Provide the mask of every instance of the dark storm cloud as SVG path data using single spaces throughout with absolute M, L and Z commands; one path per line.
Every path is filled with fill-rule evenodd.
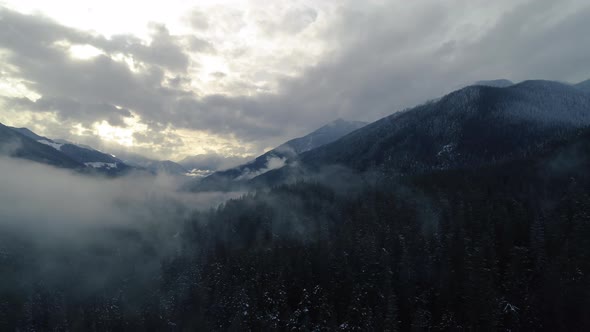
M 316 37 L 325 41 L 332 49 L 316 64 L 289 78 L 281 79 L 276 92 L 250 96 L 202 95 L 182 89 L 191 81 L 185 73 L 189 59 L 182 47 L 196 51 L 213 52 L 215 48 L 204 39 L 173 36 L 163 26 L 153 25 L 153 41 L 149 46 L 132 36 L 115 36 L 109 39 L 67 28 L 41 17 L 22 15 L 6 10 L 0 12 L 0 47 L 10 51 L 4 71 L 23 78 L 32 89 L 43 95 L 43 100 L 72 100 L 79 105 L 108 105 L 103 108 L 80 107 L 80 119 L 104 119 L 113 123 L 125 116 L 128 109 L 138 113 L 148 125 L 204 130 L 267 147 L 312 130 L 336 118 L 372 120 L 439 96 L 465 84 L 486 79 L 505 78 L 517 81 L 533 78 L 580 81 L 590 76 L 590 33 L 590 6 L 582 1 L 501 1 L 497 2 L 456 0 L 447 2 L 415 1 L 409 3 L 398 1 L 361 5 L 355 1 L 342 2 L 335 21 L 327 30 L 318 32 Z M 231 12 L 222 18 L 195 13 L 193 25 L 204 31 L 216 27 L 218 31 L 236 32 L 243 24 L 243 13 Z M 76 43 L 93 45 L 107 53 L 91 60 L 83 61 L 72 60 L 62 51 L 54 47 L 53 43 L 63 39 Z M 319 19 L 315 9 L 301 9 L 282 15 L 283 31 L 296 33 Z M 109 57 L 116 52 L 128 54 L 146 64 L 138 71 L 133 71 L 126 65 Z M 75 117 L 77 112 L 59 109 L 63 116 Z M 487 12 L 482 6 L 495 6 L 501 10 Z

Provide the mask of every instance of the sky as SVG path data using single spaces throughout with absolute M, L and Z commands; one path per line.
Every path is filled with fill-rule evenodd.
M 463 86 L 481 80 L 505 78 L 516 82 L 529 79 L 548 79 L 576 83 L 590 78 L 590 5 L 587 0 L 446 0 L 366 0 L 275 0 L 271 1 L 203 0 L 132 1 L 0 0 L 0 123 L 29 128 L 41 135 L 87 144 L 111 152 L 123 151 L 139 153 L 152 158 L 179 160 L 188 156 L 237 161 L 257 155 L 292 138 L 304 135 L 336 119 L 371 121 L 441 96 Z

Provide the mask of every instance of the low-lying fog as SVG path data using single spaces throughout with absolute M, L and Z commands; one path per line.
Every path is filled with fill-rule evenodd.
M 138 289 L 149 289 L 148 284 L 157 283 L 161 261 L 175 254 L 180 249 L 183 223 L 199 210 L 214 207 L 230 198 L 238 197 L 242 193 L 183 193 L 176 190 L 178 183 L 176 179 L 165 176 L 151 176 L 144 174 L 133 174 L 119 178 L 110 178 L 84 175 L 23 160 L 0 157 L 0 274 L 3 280 L 0 284 L 0 294 L 12 294 L 20 298 L 29 298 L 37 285 L 45 285 L 53 289 L 67 289 L 77 296 L 88 296 L 131 283 Z
M 163 175 L 153 176 L 142 174 L 133 174 L 119 178 L 98 177 L 77 174 L 71 171 L 59 169 L 44 165 L 10 158 L 0 157 L 0 223 L 39 227 L 45 230 L 61 227 L 73 227 L 127 223 L 164 222 L 175 217 L 188 217 L 195 209 L 204 209 L 218 205 L 229 198 L 238 197 L 241 193 L 186 193 L 177 191 L 178 183 L 173 177 Z

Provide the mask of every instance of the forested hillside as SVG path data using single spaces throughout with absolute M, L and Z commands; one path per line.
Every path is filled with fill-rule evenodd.
M 590 332 L 590 32 L 590 0 L 428 1 L 256 0 L 78 1 L 0 0 L 0 332 L 263 331 L 316 332 L 413 331 Z
M 253 180 L 254 184 L 280 183 L 298 177 L 302 173 L 313 173 L 327 165 L 343 165 L 353 170 L 391 172 L 403 175 L 423 174 L 444 169 L 467 169 L 515 160 L 539 153 L 552 141 L 566 138 L 590 124 L 590 96 L 574 87 L 562 83 L 547 81 L 526 81 L 504 88 L 485 86 L 470 86 L 453 92 L 437 100 L 383 118 L 334 142 L 302 154 L 292 166 L 270 171 Z
M 61 251 L 49 252 L 12 236 L 0 249 L 2 275 L 13 276 L 3 281 L 0 323 L 6 330 L 25 329 L 134 330 L 310 330 L 366 331 L 371 330 L 447 330 L 452 329 L 582 331 L 590 329 L 590 318 L 586 313 L 590 297 L 590 179 L 584 170 L 590 165 L 590 136 L 583 132 L 572 139 L 554 143 L 548 154 L 464 172 L 446 171 L 416 177 L 385 180 L 369 175 L 340 183 L 299 182 L 231 200 L 216 209 L 195 214 L 177 226 L 176 248 L 162 257 L 158 249 L 157 230 L 114 229 L 103 243 L 100 236 L 82 252 Z M 30 279 L 19 278 L 25 270 Z

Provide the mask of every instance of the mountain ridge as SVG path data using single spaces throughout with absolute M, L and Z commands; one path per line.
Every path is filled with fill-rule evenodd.
M 216 172 L 196 182 L 189 185 L 189 190 L 197 191 L 198 190 L 229 190 L 241 184 L 269 171 L 283 167 L 288 161 L 294 158 L 300 153 L 304 153 L 320 146 L 331 143 L 339 138 L 363 127 L 368 123 L 357 121 L 348 121 L 341 119 L 337 119 L 319 128 L 307 135 L 292 139 L 261 155 L 249 162 L 227 170 Z
M 481 86 L 470 86 L 450 93 L 440 99 L 383 118 L 322 147 L 301 154 L 297 161 L 279 170 L 274 170 L 251 181 L 256 185 L 280 183 L 289 179 L 297 179 L 329 165 L 339 165 L 358 172 L 377 171 L 401 175 L 423 173 L 436 170 L 468 168 L 507 161 L 541 151 L 548 142 L 568 136 L 576 130 L 590 125 L 590 96 L 572 86 L 550 81 L 530 80 L 504 88 Z
M 19 158 L 46 164 L 57 167 L 73 169 L 81 169 L 85 166 L 70 157 L 52 147 L 38 142 L 29 136 L 31 132 L 26 135 L 20 132 L 23 130 L 13 130 L 13 128 L 6 126 L 0 123 L 0 153 L 6 156 Z
M 493 80 L 483 80 L 475 82 L 474 86 L 475 85 L 487 86 L 492 87 L 502 88 L 511 86 L 515 84 L 511 81 L 507 79 L 495 79 Z
M 77 145 L 64 140 L 53 140 L 35 133 L 27 128 L 19 128 L 3 126 L 5 134 L 4 141 L 11 137 L 24 145 L 8 155 L 48 164 L 54 166 L 69 168 L 91 173 L 98 172 L 107 175 L 117 175 L 124 174 L 133 168 L 119 159 L 109 154 L 104 153 L 89 147 Z
M 590 93 L 590 79 L 583 81 L 578 83 L 574 85 L 575 87 L 585 92 Z

